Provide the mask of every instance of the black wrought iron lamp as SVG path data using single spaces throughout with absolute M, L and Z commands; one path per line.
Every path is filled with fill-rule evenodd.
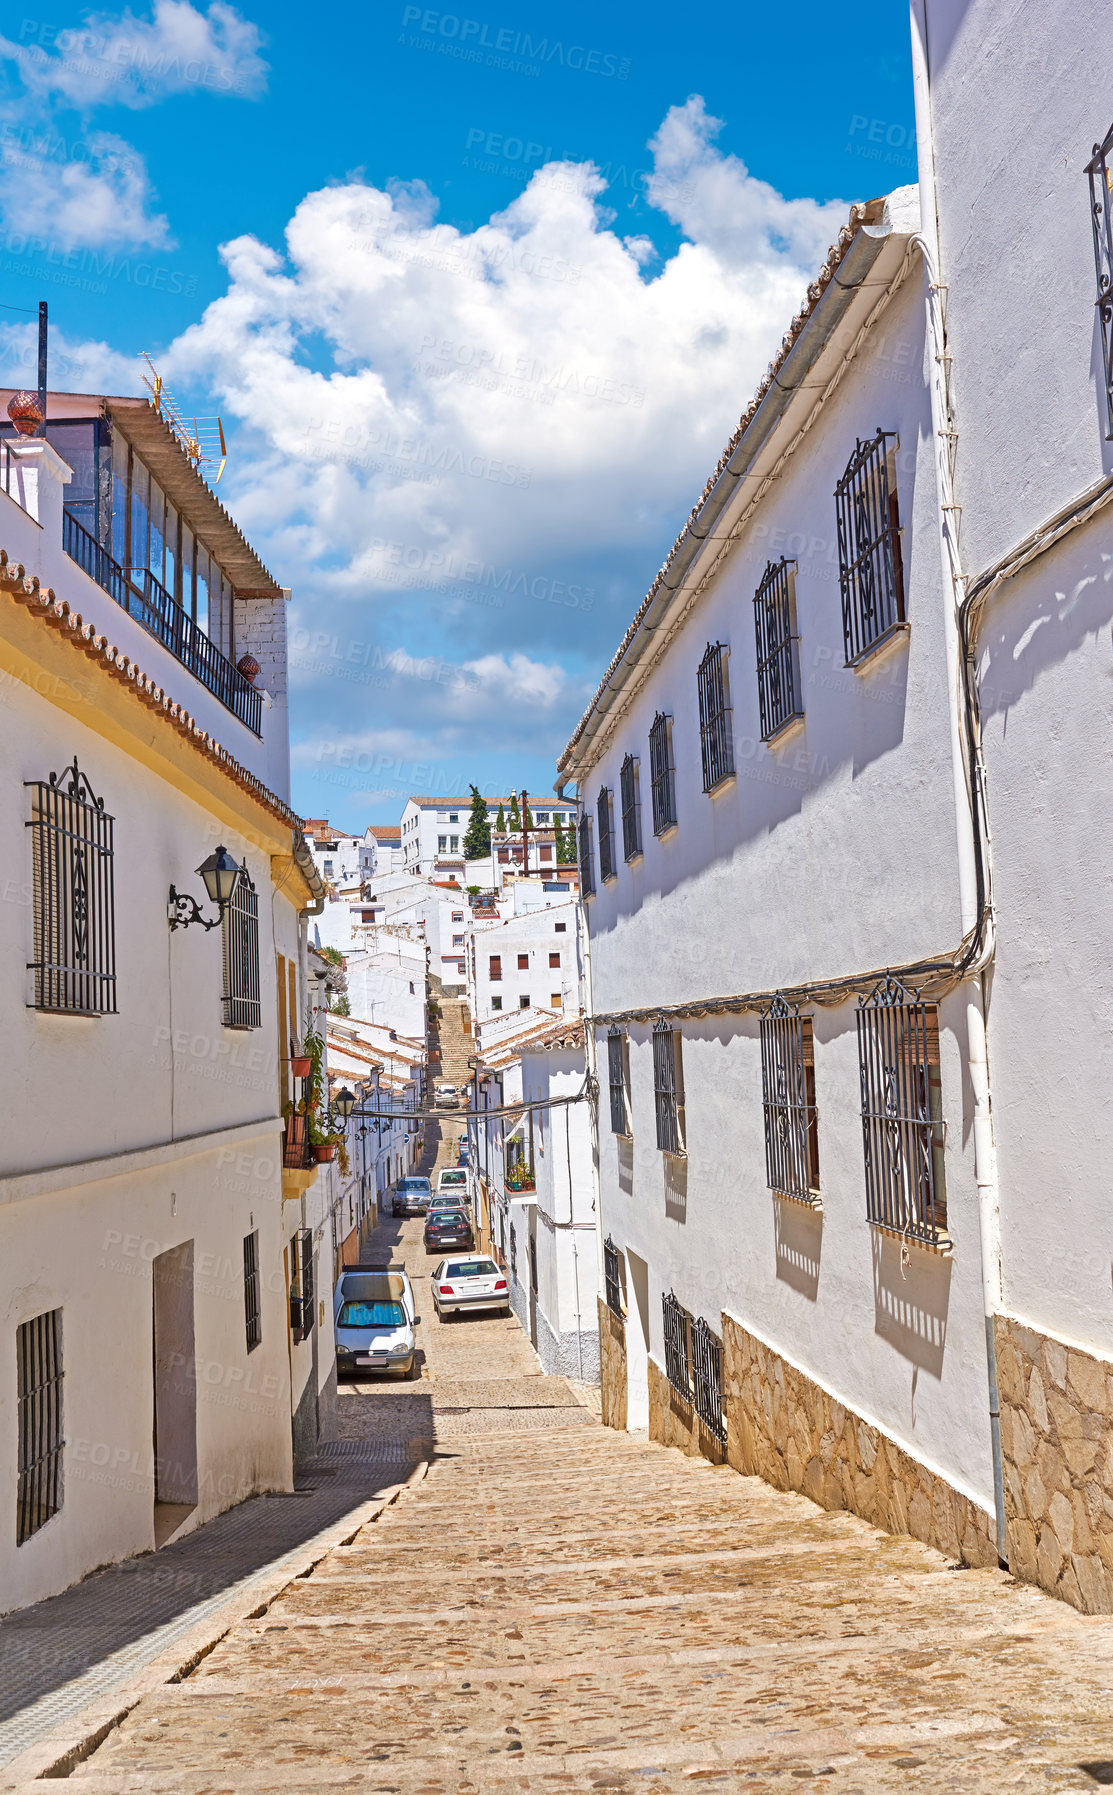
M 348 1087 L 344 1086 L 337 1094 L 332 1104 L 332 1111 L 334 1115 L 338 1115 L 346 1125 L 356 1104 L 356 1098 Z
M 224 913 L 234 894 L 243 868 L 238 864 L 223 845 L 219 845 L 196 870 L 203 880 L 210 901 L 217 906 L 217 916 L 211 920 L 205 919 L 195 898 L 188 894 L 179 894 L 174 885 L 170 886 L 167 910 L 168 920 L 171 930 L 198 922 L 206 931 L 216 927 L 221 923 Z

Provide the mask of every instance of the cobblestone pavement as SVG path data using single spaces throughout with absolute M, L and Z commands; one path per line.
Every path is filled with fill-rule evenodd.
M 705 1783 L 726 1790 L 1063 1791 L 1113 1783 L 1113 1622 L 1081 1615 L 998 1572 L 960 1571 L 930 1549 L 673 1451 L 603 1429 L 562 1380 L 543 1378 L 516 1323 L 477 1317 L 440 1325 L 432 1312 L 419 1222 L 384 1224 L 367 1257 L 404 1254 L 418 1289 L 425 1361 L 420 1385 L 348 1385 L 340 1401 L 343 1439 L 362 1452 L 374 1438 L 426 1440 L 430 1469 L 377 1518 L 232 1631 L 183 1680 L 151 1692 L 73 1775 L 83 1790 L 191 1795 L 300 1789 L 390 1795 L 618 1790 L 659 1795 Z

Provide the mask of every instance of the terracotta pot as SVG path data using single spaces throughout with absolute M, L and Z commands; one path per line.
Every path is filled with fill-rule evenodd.
M 310 1056 L 293 1056 L 290 1061 L 292 1076 L 299 1079 L 304 1079 L 311 1076 L 312 1068 L 312 1060 Z
M 237 670 L 242 674 L 249 684 L 253 684 L 260 671 L 260 665 L 250 653 L 245 653 L 237 663 Z
M 313 1145 L 312 1150 L 315 1163 L 325 1163 L 334 1159 L 336 1152 L 335 1144 L 325 1144 L 323 1145 Z

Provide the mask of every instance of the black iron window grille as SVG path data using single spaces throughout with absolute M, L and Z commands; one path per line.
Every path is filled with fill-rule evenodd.
M 261 735 L 262 694 L 233 664 L 146 568 L 133 567 L 129 575 L 67 507 L 63 512 L 63 548 L 67 555 L 168 650 L 182 665 L 257 736 Z
M 778 563 L 769 562 L 754 599 L 760 727 L 762 741 L 768 742 L 790 723 L 802 717 L 803 711 L 800 695 L 799 654 L 795 600 L 795 563 L 782 558 Z
M 627 1036 L 615 1025 L 610 1030 L 607 1037 L 608 1057 L 608 1070 L 611 1128 L 613 1134 L 624 1137 L 630 1134 L 629 1121 L 627 1053 Z
M 96 797 L 75 759 L 70 767 L 44 781 L 26 782 L 31 792 L 32 876 L 34 924 L 34 959 L 28 963 L 34 978 L 34 1007 L 43 1010 L 97 1015 L 117 1012 L 114 928 L 114 819 L 106 813 L 103 800 Z
M 946 1226 L 944 1155 L 937 1010 L 921 1002 L 919 994 L 887 976 L 869 996 L 860 1000 L 857 1016 L 864 1154 L 868 1221 L 915 1240 L 935 1243 Z
M 1102 351 L 1105 398 L 1105 430 L 1107 439 L 1113 438 L 1113 222 L 1110 215 L 1110 194 L 1113 187 L 1113 127 L 1102 143 L 1093 145 L 1093 156 L 1086 169 L 1089 180 L 1097 288 L 1096 305 Z
M 312 1229 L 299 1229 L 291 1239 L 290 1325 L 295 1343 L 305 1340 L 312 1332 L 313 1322 L 314 1288 Z
M 671 717 L 658 712 L 649 733 L 651 793 L 651 802 L 654 833 L 659 836 L 675 825 L 677 821 L 674 771 L 671 736 Z
M 722 1401 L 722 1341 L 714 1334 L 705 1320 L 701 1316 L 689 1324 L 693 1402 L 698 1415 L 706 1427 L 722 1442 L 727 1437 Z
M 603 787 L 598 794 L 597 811 L 599 834 L 599 856 L 600 878 L 604 883 L 615 877 L 616 871 L 613 797 L 609 788 Z
M 62 1311 L 57 1309 L 41 1314 L 17 1328 L 17 1545 L 21 1545 L 61 1509 L 63 1500 Z
M 585 899 L 595 894 L 594 868 L 591 835 L 591 820 L 586 814 L 580 817 L 578 828 L 578 841 L 581 894 Z
M 246 1347 L 248 1354 L 261 1344 L 261 1319 L 259 1299 L 258 1231 L 253 1231 L 243 1238 L 245 1321 Z
M 689 1332 L 692 1316 L 680 1305 L 673 1292 L 662 1295 L 664 1344 L 666 1375 L 671 1386 L 687 1401 L 691 1401 L 691 1387 Z
M 708 644 L 697 674 L 703 784 L 704 791 L 710 793 L 735 772 L 727 668 L 728 647 L 723 643 Z
M 283 1165 L 285 1169 L 298 1170 L 308 1169 L 314 1162 L 308 1131 L 308 1115 L 293 1108 L 286 1113 L 283 1147 Z
M 819 1195 L 819 1165 L 812 1020 L 778 995 L 763 1013 L 760 1022 L 765 1146 L 768 1187 L 779 1195 L 815 1204 Z
M 835 491 L 838 548 L 846 665 L 855 665 L 871 648 L 906 621 L 904 580 L 894 456 L 896 434 L 879 429 L 874 437 L 864 442 L 860 438 Z
M 223 966 L 222 1018 L 224 1026 L 245 1029 L 260 1028 L 262 1023 L 260 983 L 258 897 L 245 865 L 236 883 L 232 898 L 224 910 L 222 922 Z
M 604 1242 L 604 1272 L 605 1298 L 607 1306 L 614 1315 L 620 1319 L 624 1319 L 625 1309 L 623 1301 L 620 1254 L 612 1239 L 609 1235 Z
M 622 764 L 620 778 L 624 859 L 629 862 L 641 855 L 642 850 L 638 763 L 637 758 L 628 753 Z
M 678 1156 L 684 1154 L 683 1103 L 682 1074 L 680 1060 L 679 1033 L 660 1018 L 653 1030 L 653 1064 L 657 1146 L 663 1152 Z

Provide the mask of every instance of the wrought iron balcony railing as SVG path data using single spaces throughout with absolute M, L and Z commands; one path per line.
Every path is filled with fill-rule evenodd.
M 296 1170 L 308 1169 L 314 1163 L 313 1154 L 308 1135 L 308 1117 L 303 1113 L 293 1112 L 286 1116 L 283 1146 L 283 1169 Z
M 223 705 L 259 737 L 261 733 L 262 696 L 194 622 L 147 569 L 133 569 L 130 577 L 67 508 L 63 513 L 63 546 L 66 553 L 105 591 L 173 654 Z

